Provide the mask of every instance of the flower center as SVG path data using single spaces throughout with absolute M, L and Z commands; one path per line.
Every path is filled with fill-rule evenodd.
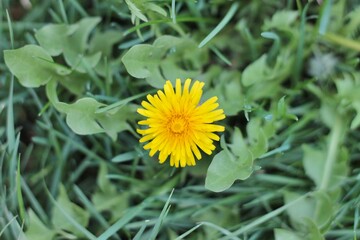
M 179 134 L 185 131 L 188 124 L 186 119 L 182 117 L 176 117 L 170 121 L 170 129 L 173 133 L 178 134 Z

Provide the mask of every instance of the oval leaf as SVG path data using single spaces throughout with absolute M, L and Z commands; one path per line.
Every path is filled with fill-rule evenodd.
M 233 184 L 236 179 L 243 180 L 249 177 L 253 170 L 252 166 L 253 162 L 252 156 L 250 152 L 244 153 L 244 155 L 237 159 L 228 151 L 224 150 L 216 154 L 208 169 L 208 170 L 205 182 L 205 187 L 210 190 L 216 192 L 220 192 L 225 190 L 229 188 Z
M 54 66 L 52 57 L 45 50 L 39 46 L 35 45 L 27 45 L 21 48 L 13 50 L 4 50 L 4 56 L 5 62 L 8 67 L 12 73 L 14 75 L 19 79 L 20 84 L 26 87 L 38 87 L 45 84 L 53 78 L 56 74 L 55 68 Z

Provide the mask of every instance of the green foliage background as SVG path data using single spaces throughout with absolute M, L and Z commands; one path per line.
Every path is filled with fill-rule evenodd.
M 0 5 L 0 206 L 0 238 L 37 240 L 62 239 L 272 239 L 280 240 L 303 239 L 357 239 L 360 235 L 358 228 L 360 193 L 359 171 L 360 79 L 359 63 L 360 41 L 360 3 L 356 0 L 293 1 L 239 1 L 111 0 L 97 1 L 65 0 L 39 1 L 17 1 L 1 0 Z M 197 162 L 197 166 L 177 169 L 158 164 L 156 157 L 151 158 L 138 142 L 137 121 L 142 118 L 135 111 L 147 94 L 153 94 L 168 79 L 174 82 L 176 78 L 190 78 L 205 81 L 204 99 L 216 95 L 228 118 L 221 122 L 226 128 L 215 154 Z

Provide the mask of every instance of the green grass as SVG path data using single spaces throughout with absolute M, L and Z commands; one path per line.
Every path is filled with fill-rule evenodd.
M 0 1 L 0 75 L 0 239 L 48 240 L 53 239 L 199 239 L 284 240 L 359 239 L 360 167 L 359 157 L 360 91 L 359 53 L 360 49 L 360 5 L 355 1 L 324 0 L 320 5 L 315 1 L 194 1 L 161 0 L 157 1 L 90 1 L 72 0 L 48 1 L 32 0 L 32 8 L 25 9 L 21 1 Z M 219 123 L 227 127 L 213 154 L 197 162 L 196 166 L 176 169 L 169 166 L 169 161 L 159 165 L 156 155 L 152 158 L 139 142 L 138 121 L 143 118 L 135 111 L 148 94 L 155 94 L 165 81 L 188 77 L 204 81 L 204 100 L 215 95 L 228 118 Z

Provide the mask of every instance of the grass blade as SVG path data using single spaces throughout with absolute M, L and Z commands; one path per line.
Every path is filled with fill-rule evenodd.
M 176 238 L 175 240 L 179 240 L 183 239 L 193 232 L 198 228 L 204 224 L 205 223 L 201 223 L 193 227 L 187 231 Z
M 131 33 L 135 32 L 144 27 L 156 24 L 163 23 L 170 23 L 171 21 L 171 19 L 156 19 L 158 20 L 154 20 L 142 23 L 130 28 L 129 29 L 125 31 L 123 35 L 125 36 Z M 183 16 L 185 17 L 178 17 L 176 21 L 178 22 L 176 23 L 183 22 L 212 22 L 212 20 L 211 19 L 196 17 L 189 17 Z
M 152 231 L 149 239 L 151 240 L 156 239 L 156 237 L 159 232 L 161 226 L 170 209 L 171 205 L 170 204 L 170 200 L 174 191 L 174 189 L 173 188 L 165 204 L 157 221 Z
M 111 159 L 111 162 L 118 163 L 125 162 L 131 160 L 132 160 L 140 155 L 139 154 L 139 153 L 135 151 L 128 151 L 130 152 L 123 153 L 118 155 Z
M 210 47 L 210 48 L 219 58 L 220 59 L 229 66 L 233 66 L 232 65 L 231 61 L 224 56 L 218 49 L 214 47 Z
M 343 46 L 360 52 L 360 45 L 359 41 L 355 41 L 347 38 L 342 37 L 332 33 L 326 33 L 324 36 L 327 40 L 332 42 Z
M 8 148 L 10 153 L 13 151 L 15 143 L 15 134 L 14 123 L 13 102 L 13 95 L 14 81 L 14 77 L 11 73 L 10 86 L 8 99 L 7 110 L 7 124 L 6 128 L 7 136 Z M 8 24 L 10 37 L 11 48 L 13 49 L 14 47 L 14 42 L 12 25 L 8 10 L 7 12 L 6 10 Z
M 51 194 L 51 193 L 46 186 L 45 182 L 44 184 L 47 194 L 52 202 L 56 208 L 58 208 L 65 218 L 76 228 L 89 239 L 91 240 L 95 240 L 97 239 L 96 236 L 89 231 L 80 224 L 67 213 L 58 203 Z
M 83 18 L 84 16 L 84 18 L 89 16 L 89 15 L 86 11 L 80 4 L 80 3 L 77 2 L 79 1 L 73 0 L 68 1 L 73 5 L 74 9 L 76 9 Z
M 18 157 L 17 166 L 17 170 L 16 177 L 17 195 L 18 205 L 20 216 L 21 222 L 24 223 L 25 219 L 25 208 L 22 194 L 21 187 L 21 181 L 20 164 L 20 154 Z
M 358 205 L 355 210 L 354 223 L 353 229 L 354 231 L 354 240 L 357 240 L 357 234 L 356 234 L 359 222 L 359 205 Z
M 138 94 L 119 101 L 117 102 L 102 108 L 100 108 L 94 112 L 97 113 L 103 113 L 111 110 L 115 108 L 121 107 L 123 106 L 129 102 L 137 99 L 147 95 L 148 94 L 150 94 L 156 92 L 152 90 L 147 92 Z
M 301 17 L 300 29 L 299 40 L 296 54 L 294 70 L 294 75 L 293 75 L 295 83 L 296 82 L 298 82 L 300 78 L 301 73 L 303 64 L 304 51 L 305 39 L 305 34 L 306 14 L 309 7 L 309 3 L 307 3 L 302 12 Z
M 7 228 L 11 225 L 13 221 L 15 221 L 17 217 L 15 216 L 1 229 L 0 233 L 0 237 L 3 235 Z
M 60 9 L 60 12 L 64 23 L 68 24 L 69 23 L 68 20 L 66 12 L 63 1 L 61 0 L 59 1 L 58 1 Z
M 10 37 L 11 48 L 13 49 L 14 47 L 14 42 L 13 31 L 11 19 L 9 13 L 7 9 L 6 11 L 7 19 L 9 31 Z
M 21 178 L 21 186 L 26 198 L 29 202 L 32 208 L 43 222 L 49 222 L 49 220 L 44 210 L 39 202 L 32 192 L 27 184 L 23 178 Z
M 15 209 L 16 207 L 16 198 L 15 194 L 16 190 L 16 177 L 12 177 L 15 176 L 16 176 L 17 157 L 18 149 L 20 141 L 20 133 L 19 133 L 16 138 L 14 148 L 10 157 L 9 162 L 8 174 L 9 178 L 10 199 L 11 199 L 10 203 L 11 209 Z
M 94 217 L 99 223 L 100 225 L 106 229 L 110 227 L 110 226 L 103 216 L 97 211 L 91 202 L 85 195 L 78 186 L 74 185 L 74 188 L 73 186 L 74 191 L 78 196 L 80 200 L 84 205 L 86 208 Z M 118 235 L 117 234 L 115 235 L 116 239 L 120 239 Z
M 231 238 L 239 235 L 245 233 L 255 227 L 271 219 L 285 211 L 288 208 L 293 205 L 297 203 L 308 196 L 309 194 L 310 193 L 306 194 L 305 194 L 297 199 L 275 210 L 270 212 L 259 218 L 255 220 L 249 224 L 237 230 L 230 235 L 225 237 L 221 238 L 221 240 L 231 239 Z
M 203 41 L 201 41 L 198 47 L 200 48 L 204 46 L 205 45 L 221 31 L 232 18 L 235 14 L 239 6 L 239 3 L 235 1 L 225 16 L 222 20 L 210 33 Z
M 112 236 L 120 229 L 125 226 L 128 222 L 139 214 L 147 206 L 149 202 L 149 198 L 148 198 L 139 205 L 127 211 L 127 213 L 120 219 L 116 222 L 109 228 L 99 236 L 97 240 L 106 240 Z
M 146 227 L 148 222 L 149 222 L 149 220 L 145 220 L 144 223 L 139 230 L 136 235 L 135 235 L 133 240 L 140 240 L 143 238 L 141 238 L 144 231 Z
M 331 15 L 332 2 L 334 1 L 330 0 L 325 0 L 325 1 L 322 6 L 322 9 L 320 15 L 319 30 L 318 30 L 321 35 L 325 34 L 326 32 L 327 26 L 328 26 Z
M 175 0 L 172 0 L 171 11 L 171 16 L 174 24 L 176 24 L 176 9 Z

